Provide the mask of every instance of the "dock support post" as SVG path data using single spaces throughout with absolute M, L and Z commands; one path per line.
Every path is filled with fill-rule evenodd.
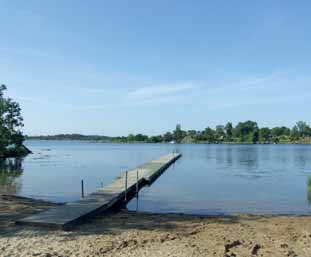
M 84 182 L 82 178 L 81 183 L 81 197 L 84 198 Z
M 136 196 L 138 199 L 139 185 L 138 181 L 139 179 L 139 171 L 137 168 L 136 175 Z
M 127 201 L 127 184 L 128 180 L 127 182 L 128 178 L 128 171 L 126 171 L 125 176 L 125 201 Z

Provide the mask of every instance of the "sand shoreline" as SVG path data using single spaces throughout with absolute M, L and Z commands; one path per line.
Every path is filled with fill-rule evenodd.
M 128 211 L 124 210 L 100 216 L 85 224 L 77 227 L 70 232 L 48 229 L 19 226 L 14 225 L 15 220 L 52 207 L 56 204 L 24 198 L 0 196 L 0 257 L 15 256 L 43 256 L 47 257 L 56 256 L 145 256 L 151 257 L 170 256 L 220 256 L 224 257 L 239 256 L 311 256 L 311 216 L 269 216 L 241 215 L 225 217 L 219 217 L 171 214 L 154 214 Z

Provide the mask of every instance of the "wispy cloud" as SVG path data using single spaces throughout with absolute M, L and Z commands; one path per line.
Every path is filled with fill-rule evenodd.
M 74 108 L 72 107 L 76 106 L 70 103 L 64 103 L 57 100 L 53 100 L 41 98 L 37 98 L 20 96 L 17 96 L 13 98 L 22 104 L 25 103 L 36 105 L 43 107 L 44 106 L 57 106 L 65 108 Z
M 92 95 L 99 95 L 101 98 L 104 94 L 107 100 L 105 104 L 83 105 L 74 107 L 74 109 L 79 110 L 108 110 L 118 108 L 129 108 L 155 106 L 161 105 L 176 104 L 185 100 L 190 92 L 195 90 L 199 88 L 200 86 L 198 82 L 186 82 L 188 83 L 170 84 L 163 84 L 156 86 L 147 86 L 138 88 L 127 93 L 119 89 L 111 90 L 113 89 L 95 88 L 84 88 L 83 91 Z M 111 98 L 115 100 L 111 101 Z M 107 99 L 107 95 L 109 95 Z
M 277 73 L 273 73 L 271 74 L 259 76 L 257 75 L 252 76 L 248 76 L 235 81 L 228 81 L 218 82 L 215 84 L 213 84 L 213 87 L 208 87 L 204 89 L 201 93 L 213 94 L 223 95 L 221 94 L 226 94 L 229 92 L 241 92 L 259 90 L 264 88 L 268 88 L 275 87 L 279 85 L 282 85 L 286 80 L 281 74 Z
M 153 107 L 167 105 L 176 105 L 180 104 L 187 105 L 191 105 L 195 107 L 211 109 L 226 109 L 234 107 L 242 106 L 261 105 L 271 103 L 281 103 L 291 101 L 296 101 L 300 99 L 305 99 L 306 90 L 302 90 L 306 83 L 302 81 L 297 81 L 293 84 L 293 79 L 284 74 L 276 73 L 272 73 L 265 75 L 246 76 L 240 79 L 214 82 L 202 81 L 154 85 L 150 86 L 144 86 L 127 92 L 122 88 L 118 87 L 113 88 L 83 88 L 83 92 L 91 93 L 85 97 L 85 101 L 79 104 L 70 100 L 61 103 L 57 100 L 45 99 L 36 99 L 24 97 L 19 97 L 18 100 L 35 104 L 56 105 L 67 109 L 88 111 L 105 110 L 112 110 L 133 108 L 146 107 Z
M 242 79 L 240 82 L 234 83 L 233 82 L 232 86 L 237 88 L 241 90 L 249 89 L 255 87 L 267 87 L 265 86 L 271 87 L 272 84 L 278 83 L 282 80 L 281 75 L 282 74 L 277 73 L 274 73 L 263 76 L 256 76 Z
M 259 105 L 272 104 L 276 104 L 302 100 L 311 96 L 303 89 L 305 88 L 306 80 L 298 81 L 285 74 L 277 73 L 272 73 L 262 76 L 246 77 L 236 81 L 219 83 L 220 86 L 200 91 L 200 95 L 197 95 L 195 102 L 197 106 L 204 106 L 209 109 L 226 109 L 234 107 Z
M 297 102 L 306 101 L 311 98 L 311 94 L 307 93 L 303 94 L 299 93 L 295 94 L 285 96 L 283 95 L 277 98 L 272 97 L 274 96 L 268 97 L 261 97 L 248 99 L 244 99 L 243 101 L 236 100 L 228 101 L 210 101 L 206 106 L 207 109 L 212 110 L 218 110 L 231 108 L 240 107 L 244 107 L 246 106 L 251 107 L 256 105 L 260 105 L 263 106 L 269 104 L 281 104 Z
M 127 97 L 128 99 L 137 100 L 161 100 L 161 98 L 166 97 L 171 97 L 184 94 L 185 93 L 198 88 L 198 85 L 194 83 L 183 83 L 179 84 L 171 84 L 155 86 L 146 87 L 142 87 L 128 93 Z

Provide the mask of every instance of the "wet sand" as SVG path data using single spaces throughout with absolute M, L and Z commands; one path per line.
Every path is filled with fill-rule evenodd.
M 141 257 L 146 256 L 151 257 L 172 256 L 170 257 L 211 256 L 231 257 L 238 256 L 311 256 L 311 217 L 264 216 L 242 215 L 226 217 L 212 217 L 174 214 L 154 214 L 130 212 L 125 210 L 116 213 L 112 213 L 97 217 L 88 223 L 77 227 L 69 232 L 31 227 L 15 226 L 14 221 L 18 219 L 54 206 L 54 204 L 41 201 L 35 201 L 30 199 L 0 196 L 0 257 L 15 256 L 43 256 L 47 257 L 56 256 L 130 256 Z

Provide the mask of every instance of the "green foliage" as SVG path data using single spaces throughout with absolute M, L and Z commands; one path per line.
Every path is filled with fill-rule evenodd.
M 172 133 L 170 132 L 168 132 L 164 134 L 163 137 L 163 141 L 166 142 L 170 142 L 174 140 L 174 137 Z
M 215 132 L 215 136 L 217 141 L 220 142 L 224 141 L 225 137 L 226 137 L 225 128 L 223 125 L 217 125 L 216 128 Z
M 296 125 L 298 132 L 299 137 L 304 137 L 311 136 L 311 129 L 309 125 L 305 122 L 301 121 L 298 121 Z
M 177 123 L 176 128 L 173 133 L 175 142 L 177 143 L 181 143 L 181 142 L 186 135 L 187 135 L 186 131 L 184 131 L 181 129 L 181 125 L 179 123 L 178 125 Z
M 91 135 L 73 134 L 56 134 L 58 135 L 45 136 L 41 136 L 29 137 L 27 136 L 24 138 L 29 139 L 48 140 L 79 140 L 84 141 L 82 140 L 89 141 L 98 141 L 109 142 L 111 139 L 111 137 L 95 135 Z
M 228 122 L 225 127 L 226 139 L 229 143 L 232 139 L 233 135 L 233 126 L 231 122 Z
M 299 122 L 291 129 L 284 127 L 277 127 L 271 128 L 265 127 L 259 128 L 257 122 L 248 120 L 250 121 L 240 122 L 234 127 L 230 121 L 225 126 L 219 125 L 214 129 L 210 127 L 205 128 L 203 131 L 191 130 L 186 131 L 182 130 L 181 125 L 177 124 L 175 130 L 171 132 L 167 132 L 162 135 L 150 136 L 142 134 L 131 134 L 127 136 L 119 137 L 95 136 L 88 136 L 76 134 L 62 135 L 48 136 L 30 137 L 33 139 L 48 139 L 91 140 L 104 142 L 127 143 L 168 143 L 174 141 L 177 143 L 236 143 L 249 144 L 264 143 L 262 144 L 271 143 L 311 143 L 311 130 L 308 124 L 304 122 Z
M 299 138 L 299 134 L 298 127 L 295 125 L 291 131 L 290 136 L 292 141 L 293 140 L 298 140 Z
M 164 140 L 162 135 L 157 135 L 159 136 L 152 136 L 148 138 L 148 142 L 151 143 L 160 143 L 164 141 L 162 140 Z
M 1 85 L 0 88 L 0 157 L 5 157 L 10 153 L 8 152 L 13 152 L 17 153 L 21 152 L 20 147 L 21 149 L 24 139 L 24 137 L 20 129 L 23 127 L 23 119 L 21 115 L 21 109 L 18 103 L 14 101 L 10 98 L 5 98 L 4 95 L 5 90 L 7 89 L 5 85 Z M 13 151 L 12 149 L 13 146 Z
M 260 142 L 267 143 L 271 142 L 272 134 L 271 135 L 271 130 L 269 128 L 265 127 L 264 128 L 260 128 L 259 131 L 259 138 Z
M 239 122 L 235 129 L 235 135 L 239 140 L 238 139 L 239 142 L 248 143 L 254 143 L 258 142 L 259 136 L 259 131 L 257 123 L 253 121 L 248 121 L 244 122 Z
M 272 138 L 273 137 L 279 137 L 284 135 L 285 136 L 289 136 L 291 131 L 289 128 L 282 126 L 284 127 L 275 127 L 271 129 Z
M 203 140 L 208 142 L 211 143 L 215 142 L 216 140 L 216 136 L 215 138 L 216 133 L 212 128 L 208 127 L 203 131 L 202 136 L 203 136 Z

